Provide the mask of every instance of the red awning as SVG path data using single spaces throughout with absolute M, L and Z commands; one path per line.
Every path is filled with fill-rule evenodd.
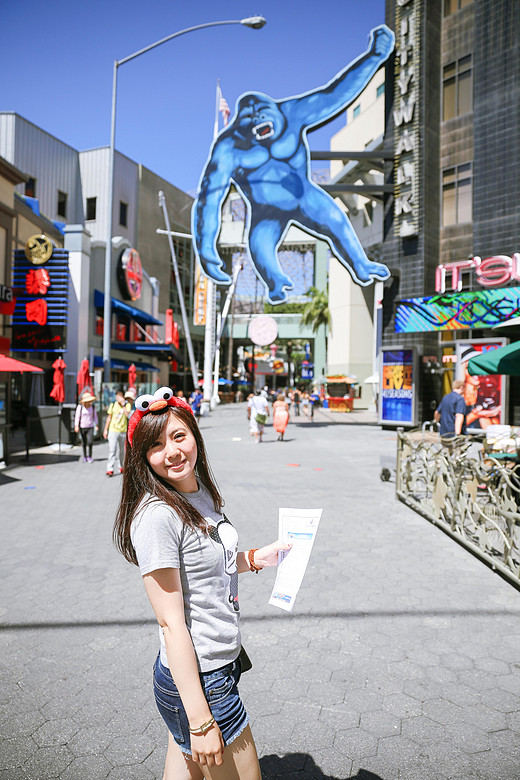
M 43 369 L 21 361 L 12 358 L 6 355 L 0 354 L 0 372 L 43 372 Z

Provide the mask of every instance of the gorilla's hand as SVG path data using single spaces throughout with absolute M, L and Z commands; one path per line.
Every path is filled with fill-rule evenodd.
M 369 49 L 370 53 L 375 55 L 383 61 L 386 60 L 394 49 L 395 38 L 394 34 L 387 26 L 383 24 L 371 31 L 369 42 Z

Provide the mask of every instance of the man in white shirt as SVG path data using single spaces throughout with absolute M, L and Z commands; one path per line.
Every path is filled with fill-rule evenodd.
M 262 395 L 262 391 L 258 390 L 255 396 L 252 397 L 249 402 L 250 410 L 250 430 L 255 438 L 255 443 L 259 443 L 262 441 L 263 429 L 269 415 L 269 407 L 267 399 Z

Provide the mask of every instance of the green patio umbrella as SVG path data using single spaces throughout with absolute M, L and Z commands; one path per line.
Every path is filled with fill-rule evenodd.
M 506 346 L 492 350 L 487 351 L 469 360 L 468 365 L 468 371 L 470 375 L 493 375 L 497 374 L 515 376 L 520 376 L 520 340 Z

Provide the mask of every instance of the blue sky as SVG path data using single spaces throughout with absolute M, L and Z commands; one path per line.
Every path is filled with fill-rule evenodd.
M 172 41 L 120 67 L 116 146 L 119 150 L 185 190 L 194 191 L 207 158 L 213 131 L 216 80 L 220 77 L 223 93 L 232 109 L 241 93 L 256 89 L 278 99 L 322 85 L 366 48 L 369 31 L 384 20 L 384 0 L 231 0 L 187 2 L 178 0 L 89 0 L 47 0 L 17 0 L 0 3 L 0 23 L 4 32 L 1 54 L 0 110 L 13 110 L 74 147 L 80 149 L 108 145 L 113 62 L 177 30 L 205 22 L 241 18 L 261 13 L 268 21 L 263 30 L 251 30 L 238 25 L 197 31 Z M 344 123 L 341 118 L 308 136 L 312 149 L 327 149 L 330 136 Z

